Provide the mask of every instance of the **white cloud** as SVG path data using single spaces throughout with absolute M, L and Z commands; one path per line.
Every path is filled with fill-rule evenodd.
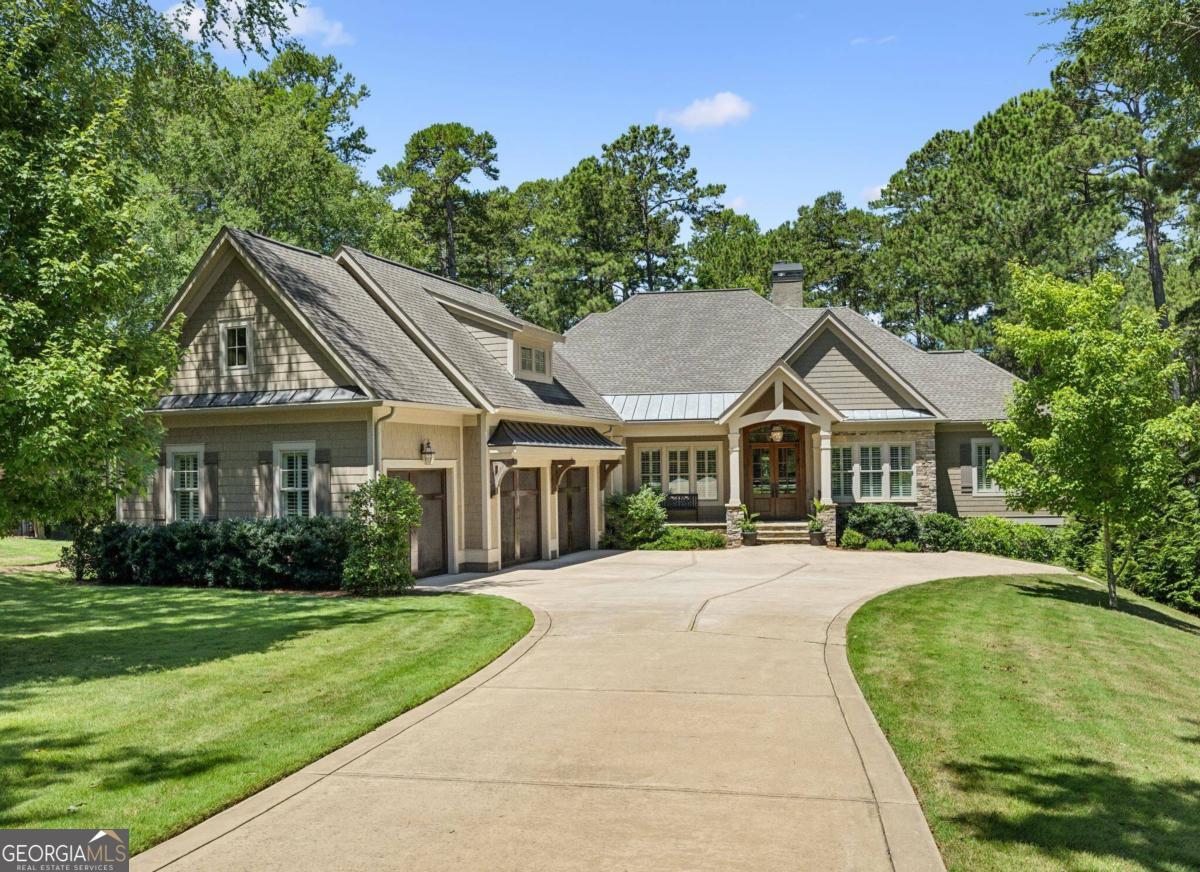
M 863 201 L 868 203 L 877 199 L 881 196 L 884 185 L 876 185 L 863 189 L 860 195 Z
M 726 204 L 728 208 L 738 212 L 744 212 L 748 205 L 748 200 L 743 196 L 739 195 L 734 197 Z
M 293 13 L 289 11 L 286 16 L 286 29 L 291 36 L 318 42 L 323 48 L 353 44 L 353 37 L 346 31 L 343 22 L 329 19 L 320 6 L 303 6 Z M 180 32 L 187 38 L 193 41 L 199 40 L 203 13 L 199 7 L 186 8 L 183 3 L 178 3 L 166 10 L 165 17 L 175 21 Z M 232 43 L 227 27 L 218 26 L 215 34 L 226 47 L 230 47 Z
M 354 40 L 346 31 L 342 22 L 328 19 L 320 6 L 306 6 L 298 9 L 294 15 L 289 14 L 288 30 L 294 36 L 319 38 L 322 47 L 329 47 L 352 44 Z
M 749 101 L 731 92 L 721 92 L 710 97 L 697 99 L 681 110 L 659 112 L 659 120 L 679 125 L 689 130 L 722 126 L 743 120 L 751 115 L 752 107 Z
M 854 46 L 865 45 L 883 45 L 893 42 L 898 38 L 893 34 L 880 37 L 856 36 L 850 40 L 850 45 Z

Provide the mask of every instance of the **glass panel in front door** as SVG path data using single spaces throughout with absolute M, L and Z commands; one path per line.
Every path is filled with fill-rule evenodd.
M 778 465 L 778 496 L 793 495 L 797 492 L 797 450 L 792 447 L 782 447 L 778 449 L 779 454 Z
M 772 453 L 771 448 L 753 448 L 752 453 L 752 472 L 751 493 L 755 496 L 771 496 L 773 481 L 771 457 Z

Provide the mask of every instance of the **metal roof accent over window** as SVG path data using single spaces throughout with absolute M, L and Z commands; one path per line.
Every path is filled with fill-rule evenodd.
M 637 394 L 603 395 L 604 399 L 624 421 L 711 420 L 718 418 L 741 394 L 736 392 L 704 392 L 700 393 Z
M 859 410 L 843 410 L 844 420 L 851 421 L 880 420 L 932 419 L 936 416 L 924 409 L 861 409 Z
M 356 387 L 327 387 L 323 388 L 296 389 L 272 391 L 249 391 L 163 396 L 155 407 L 157 411 L 284 405 L 353 401 L 367 399 L 366 395 Z
M 562 448 L 607 449 L 620 449 L 622 446 L 610 440 L 591 427 L 533 423 L 502 420 L 487 443 L 492 447 L 515 447 L 520 446 Z

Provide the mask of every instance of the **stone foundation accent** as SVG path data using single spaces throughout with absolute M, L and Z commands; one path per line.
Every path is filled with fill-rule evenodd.
M 742 543 L 742 532 L 741 528 L 742 512 L 740 504 L 728 504 L 726 507 L 726 531 L 727 547 L 741 547 Z
M 901 442 L 908 442 L 914 444 L 914 499 L 901 502 L 912 507 L 917 513 L 929 513 L 937 511 L 937 482 L 935 432 L 932 428 L 916 429 L 874 430 L 835 430 L 831 440 L 833 446 Z
M 833 547 L 836 545 L 837 537 L 836 521 L 837 517 L 836 506 L 831 505 L 817 515 L 821 519 L 826 538 L 826 547 Z

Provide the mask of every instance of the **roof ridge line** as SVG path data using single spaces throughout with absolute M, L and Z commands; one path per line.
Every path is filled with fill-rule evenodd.
M 438 275 L 429 271 L 416 267 L 352 246 L 344 246 L 351 248 L 367 256 L 399 268 L 403 269 L 463 288 L 477 294 L 490 296 L 500 300 L 495 294 L 480 288 L 473 287 L 455 279 Z
M 246 234 L 260 240 L 304 254 L 323 259 L 328 259 L 333 260 L 329 256 L 317 251 L 311 250 L 295 244 L 282 241 L 259 232 L 229 225 L 225 225 L 226 229 L 232 231 Z

